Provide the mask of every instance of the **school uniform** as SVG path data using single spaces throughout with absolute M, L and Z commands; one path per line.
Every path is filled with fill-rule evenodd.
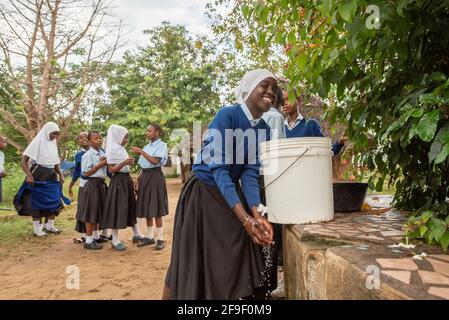
M 271 131 L 270 136 L 272 140 L 284 139 L 286 136 L 285 130 L 284 119 L 283 115 L 275 108 L 271 107 L 269 111 L 265 112 L 262 117 L 269 127 L 270 127 Z
M 57 131 L 59 131 L 59 128 L 53 121 L 45 124 L 43 128 L 39 132 L 26 149 L 23 154 L 34 160 L 34 162 L 30 169 L 35 182 L 46 181 L 53 182 L 58 181 L 58 176 L 54 167 L 60 163 L 56 139 L 50 141 L 50 133 Z M 48 217 L 53 215 L 58 216 L 63 206 L 62 200 L 60 203 L 61 204 L 57 209 L 47 210 L 33 210 L 31 202 L 31 193 L 29 188 L 21 188 L 22 193 L 19 191 L 14 198 L 13 203 L 19 215 L 24 216 L 30 216 L 34 218 L 39 218 Z
M 5 158 L 4 154 L 1 150 L 0 152 L 0 174 L 2 174 L 5 170 L 4 166 Z M 0 177 L 0 202 L 2 202 L 2 177 Z
M 75 155 L 75 164 L 74 171 L 72 175 L 72 182 L 75 183 L 81 176 L 81 163 L 83 155 L 88 151 L 84 149 L 80 149 Z M 80 233 L 86 233 L 86 229 L 85 224 L 77 219 L 76 218 L 75 231 L 76 231 Z M 79 188 L 78 199 L 78 207 L 79 205 L 79 200 L 80 200 L 79 196 L 81 189 L 81 184 Z
M 146 159 L 141 154 L 138 163 L 142 170 L 139 181 L 139 188 L 137 193 L 136 214 L 138 218 L 158 218 L 168 214 L 168 197 L 166 183 L 164 175 L 161 167 L 167 163 L 167 145 L 159 139 L 146 145 L 142 150 L 153 157 L 156 157 L 161 159 L 159 164 L 153 164 Z
M 112 175 L 108 190 L 104 209 L 101 218 L 100 225 L 102 229 L 124 229 L 128 227 L 133 227 L 137 222 L 135 210 L 136 204 L 133 181 L 130 175 L 130 168 L 127 164 L 119 172 Z M 120 126 L 113 125 L 109 128 L 106 143 L 106 151 L 107 163 L 115 165 L 125 160 L 129 157 L 125 149 L 121 143 L 128 131 L 124 128 Z
M 268 125 L 261 119 L 253 119 L 246 106 L 242 104 L 221 108 L 211 123 L 201 152 L 197 157 L 191 174 L 182 189 L 176 210 L 171 260 L 165 282 L 173 299 L 236 299 L 249 296 L 264 285 L 267 280 L 261 247 L 252 242 L 241 222 L 235 215 L 232 209 L 237 203 L 242 203 L 247 207 L 258 206 L 260 202 L 258 180 L 260 165 L 258 158 L 258 143 L 264 141 L 270 134 Z M 226 137 L 225 129 L 241 129 L 254 135 L 256 139 L 244 144 L 236 144 L 236 138 L 223 140 L 223 145 L 216 136 Z M 244 162 L 235 159 L 243 155 Z M 252 156 L 250 151 L 255 151 Z M 232 150 L 232 155 L 228 152 Z
M 105 181 L 107 173 L 107 167 L 104 166 L 88 177 L 81 175 L 80 186 L 78 197 L 78 203 L 76 219 L 84 224 L 87 223 L 96 224 L 101 222 L 100 220 L 105 207 L 107 192 L 107 187 Z M 86 173 L 102 160 L 99 159 L 106 154 L 101 150 L 96 150 L 91 148 L 82 156 L 81 169 L 82 174 Z
M 324 137 L 324 135 L 319 124 L 316 120 L 312 119 L 308 119 L 304 118 L 300 113 L 298 117 L 291 126 L 286 118 L 285 122 L 285 126 L 286 138 L 309 137 Z M 332 150 L 335 157 L 341 150 L 345 144 L 339 144 L 337 140 L 332 146 Z

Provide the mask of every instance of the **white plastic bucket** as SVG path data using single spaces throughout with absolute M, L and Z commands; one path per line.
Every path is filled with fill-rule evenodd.
M 332 159 L 331 142 L 330 138 L 314 137 L 294 138 L 266 141 L 261 144 L 260 149 L 262 172 L 264 176 L 265 192 L 268 211 L 268 218 L 270 222 L 282 224 L 294 224 L 315 223 L 334 220 L 333 201 L 332 170 Z

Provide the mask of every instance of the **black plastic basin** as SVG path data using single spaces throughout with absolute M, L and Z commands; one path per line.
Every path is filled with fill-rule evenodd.
M 368 183 L 333 183 L 334 212 L 356 212 L 361 211 L 362 206 L 365 200 L 368 188 Z

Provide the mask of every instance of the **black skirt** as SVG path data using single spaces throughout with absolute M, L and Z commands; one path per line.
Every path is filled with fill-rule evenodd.
M 75 230 L 76 231 L 79 233 L 86 233 L 86 228 L 85 223 L 81 222 L 80 220 L 76 219 Z M 81 191 L 82 187 L 79 187 L 78 196 L 78 202 L 77 206 L 79 206 L 80 196 Z
M 105 204 L 100 221 L 101 228 L 106 229 L 123 229 L 134 226 L 137 223 L 135 211 L 136 202 L 134 190 L 133 181 L 129 173 L 120 173 L 120 172 L 113 175 L 110 182 L 108 190 Z
M 250 238 L 217 187 L 203 184 L 193 173 L 183 186 L 176 210 L 171 258 L 171 262 L 167 272 L 165 283 L 169 290 L 172 299 L 198 300 L 203 299 L 236 299 L 251 296 L 260 288 L 264 286 L 266 279 L 264 271 L 264 263 L 261 249 Z
M 81 222 L 80 220 L 76 219 L 75 230 L 76 231 L 79 233 L 86 233 L 86 228 L 85 223 Z
M 79 188 L 78 201 L 76 220 L 85 223 L 90 223 L 95 224 L 99 223 L 105 206 L 107 191 L 107 187 L 103 178 L 89 178 L 85 185 L 81 188 Z
M 140 177 L 138 193 L 137 192 L 136 215 L 139 218 L 156 218 L 164 216 L 168 214 L 168 200 L 167 189 L 164 175 L 160 167 L 156 167 L 158 168 L 143 169 Z
M 60 208 L 54 212 L 37 210 L 33 210 L 31 207 L 31 195 L 29 190 L 25 190 L 20 201 L 18 201 L 18 195 L 15 196 L 13 202 L 16 210 L 20 216 L 30 216 L 34 218 L 43 218 L 48 217 L 53 215 L 58 216 L 60 211 L 63 207 L 62 201 Z M 43 167 L 39 165 L 33 165 L 30 170 L 31 170 L 34 181 L 58 181 L 58 176 L 54 168 L 49 168 Z

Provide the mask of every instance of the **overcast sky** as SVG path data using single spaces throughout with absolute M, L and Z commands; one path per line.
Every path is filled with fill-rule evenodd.
M 142 31 L 158 25 L 163 21 L 169 21 L 174 24 L 179 24 L 184 25 L 192 32 L 196 34 L 211 34 L 208 21 L 205 15 L 205 5 L 212 0 L 114 0 L 113 3 L 117 15 L 122 18 L 126 26 L 125 27 L 126 36 L 124 38 L 126 45 L 125 49 L 132 49 L 147 43 L 147 39 Z

